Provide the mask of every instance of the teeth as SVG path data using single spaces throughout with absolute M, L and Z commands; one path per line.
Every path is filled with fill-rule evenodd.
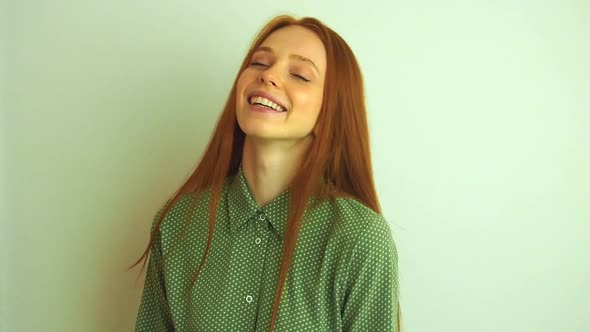
M 256 96 L 251 98 L 250 103 L 253 104 L 260 104 L 271 108 L 279 112 L 284 112 L 284 109 L 280 106 L 266 98 L 258 96 Z

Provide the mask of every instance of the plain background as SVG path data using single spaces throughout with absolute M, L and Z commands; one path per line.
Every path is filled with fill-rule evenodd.
M 41 1 L 16 0 L 2 3 L 0 87 L 1 131 L 0 330 L 8 332 L 33 331 L 131 331 L 144 282 L 138 268 L 127 273 L 125 269 L 143 253 L 154 213 L 195 166 L 216 122 L 250 41 L 267 20 L 279 13 L 318 17 L 340 34 L 356 53 L 365 78 L 374 172 L 384 214 L 391 226 L 398 247 L 403 325 L 406 332 L 454 331 L 590 332 L 590 11 L 589 1 L 282 1 Z

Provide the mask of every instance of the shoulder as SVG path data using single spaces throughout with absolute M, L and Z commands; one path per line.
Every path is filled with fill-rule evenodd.
M 346 288 L 350 290 L 355 285 L 359 285 L 362 289 L 363 280 L 370 280 L 384 290 L 390 287 L 397 292 L 398 251 L 389 224 L 381 214 L 377 213 L 362 203 L 353 199 L 337 199 L 338 205 L 345 217 L 339 231 L 346 240 L 348 249 L 346 267 L 344 277 Z
M 193 219 L 197 216 L 208 215 L 212 194 L 211 188 L 208 188 L 198 193 L 192 192 L 181 194 L 177 201 L 176 201 L 165 216 L 160 227 L 162 232 L 169 233 L 176 233 L 186 221 L 190 214 L 194 210 Z M 159 208 L 154 217 L 152 224 L 152 230 L 167 206 L 173 203 L 171 197 L 164 205 Z M 228 186 L 229 180 L 228 178 L 223 184 L 218 203 L 222 201 Z
M 358 200 L 350 198 L 336 198 L 332 203 L 333 212 L 337 221 L 340 225 L 338 227 L 341 232 L 349 233 L 356 238 L 373 234 L 382 236 L 389 235 L 391 238 L 391 232 L 388 223 L 382 214 L 376 212 Z
M 351 257 L 352 251 L 367 250 L 372 251 L 387 250 L 393 255 L 398 256 L 390 227 L 383 215 L 374 211 L 363 203 L 355 199 L 346 197 L 336 197 L 323 202 L 309 212 L 308 217 L 312 225 L 322 225 L 330 229 L 328 233 L 329 241 L 341 250 L 344 250 L 344 257 Z M 313 231 L 317 231 L 319 227 L 310 227 Z
M 336 221 L 334 226 L 335 230 L 334 235 L 338 237 L 347 244 L 351 251 L 351 259 L 375 256 L 385 256 L 394 261 L 397 261 L 397 250 L 389 224 L 382 214 L 377 213 L 361 202 L 351 198 L 337 198 L 332 202 Z
M 331 219 L 331 223 L 328 242 L 328 247 L 332 248 L 331 252 L 335 253 L 337 268 L 337 278 L 341 291 L 348 289 L 357 281 L 366 277 L 375 281 L 377 276 L 386 282 L 390 280 L 395 280 L 397 271 L 397 251 L 390 226 L 382 214 L 376 212 L 361 202 L 351 198 L 340 197 L 322 203 L 317 210 Z

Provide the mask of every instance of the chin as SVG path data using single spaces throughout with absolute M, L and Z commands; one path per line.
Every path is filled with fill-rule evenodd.
M 281 137 L 273 130 L 266 130 L 262 128 L 244 128 L 247 130 L 243 130 L 246 136 L 258 139 L 280 139 Z

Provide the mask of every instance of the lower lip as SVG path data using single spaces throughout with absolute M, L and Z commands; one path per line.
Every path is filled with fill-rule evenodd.
M 249 105 L 249 109 L 256 112 L 274 114 L 279 114 L 277 115 L 288 113 L 286 112 L 278 112 L 274 110 L 270 109 L 266 107 L 254 104 L 247 104 Z

